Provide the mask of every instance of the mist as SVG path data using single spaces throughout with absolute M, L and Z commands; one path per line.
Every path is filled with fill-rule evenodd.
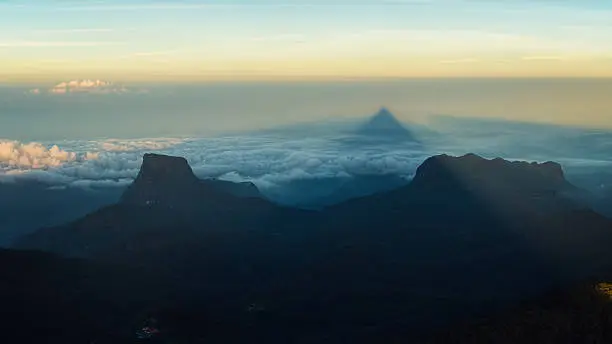
M 425 80 L 313 83 L 223 83 L 192 85 L 129 85 L 144 92 L 110 94 L 69 94 L 31 93 L 31 88 L 38 86 L 0 88 L 0 182 L 7 208 L 0 244 L 41 227 L 60 224 L 114 202 L 137 175 L 144 153 L 151 152 L 186 157 L 198 178 L 215 178 L 238 182 L 253 182 L 267 199 L 283 205 L 318 209 L 353 198 L 393 189 L 409 183 L 417 168 L 427 157 L 438 154 L 460 155 L 470 153 L 513 160 L 556 161 L 562 165 L 569 180 L 599 198 L 602 212 L 611 215 L 607 200 L 612 199 L 612 133 L 606 126 L 612 101 L 602 95 L 611 90 L 612 82 L 602 80 Z M 381 140 L 354 135 L 383 104 L 409 129 L 411 140 Z M 79 210 L 64 206 L 79 203 Z
M 147 91 L 142 93 L 114 94 L 32 94 L 27 91 L 42 84 L 19 88 L 5 87 L 0 89 L 0 137 L 24 141 L 80 139 L 206 136 L 256 130 L 290 124 L 359 118 L 374 113 L 381 105 L 390 108 L 398 118 L 405 121 L 424 122 L 433 115 L 441 114 L 462 117 L 490 118 L 599 128 L 612 127 L 612 101 L 608 96 L 612 91 L 612 81 L 604 79 L 416 79 L 412 80 L 280 83 L 219 83 L 184 85 L 127 85 Z
M 429 156 L 440 154 L 460 155 L 474 153 L 490 158 L 501 157 L 510 160 L 555 161 L 561 164 L 569 181 L 587 191 L 601 202 L 601 212 L 612 215 L 607 202 L 612 196 L 612 158 L 608 155 L 612 148 L 612 131 L 516 121 L 435 115 L 420 123 L 403 120 L 403 125 L 411 134 L 411 140 L 384 139 L 355 135 L 369 117 L 312 121 L 306 124 L 282 125 L 271 129 L 246 131 L 241 133 L 192 137 L 125 139 L 50 140 L 35 142 L 8 140 L 0 141 L 0 184 L 10 213 L 22 215 L 5 218 L 2 242 L 42 226 L 55 225 L 114 202 L 138 174 L 143 154 L 151 152 L 185 157 L 199 178 L 213 178 L 237 182 L 252 181 L 266 198 L 278 204 L 311 209 L 318 209 L 353 198 L 394 189 L 409 183 L 420 164 Z M 80 204 L 78 211 L 64 204 Z M 18 196 L 19 201 L 11 202 L 12 198 Z

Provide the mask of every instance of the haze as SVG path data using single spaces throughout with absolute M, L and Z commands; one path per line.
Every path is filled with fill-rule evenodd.
M 571 0 L 0 0 L 0 271 L 0 304 L 3 308 L 2 343 L 354 343 L 530 343 L 611 343 L 612 237 L 612 1 Z M 477 318 L 478 332 L 461 329 Z
M 0 137 L 25 141 L 41 140 L 111 138 L 129 138 L 207 135 L 266 128 L 293 123 L 337 120 L 371 115 L 382 105 L 389 107 L 399 119 L 410 122 L 426 122 L 431 115 L 447 115 L 469 117 L 484 117 L 604 128 L 612 126 L 612 99 L 607 95 L 612 94 L 612 81 L 606 80 L 580 79 L 547 80 L 543 79 L 489 80 L 432 80 L 314 83 L 295 82 L 275 83 L 235 83 L 171 86 L 139 85 L 148 89 L 147 94 L 100 95 L 80 94 L 72 95 L 28 94 L 28 89 L 11 87 L 0 88 L 0 100 L 2 107 L 0 114 Z

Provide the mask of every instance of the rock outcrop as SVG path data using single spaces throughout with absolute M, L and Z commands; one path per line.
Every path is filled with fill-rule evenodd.
M 489 160 L 473 154 L 468 154 L 460 157 L 454 157 L 446 155 L 440 155 L 428 158 L 417 170 L 413 182 L 414 186 L 437 188 L 451 187 L 472 189 L 477 188 L 493 188 L 497 190 L 502 189 L 509 191 L 542 194 L 552 194 L 572 188 L 571 184 L 566 180 L 561 166 L 556 162 L 534 163 L 519 161 L 509 161 L 499 158 Z
M 192 205 L 209 201 L 219 201 L 229 196 L 245 198 L 261 198 L 259 191 L 255 185 L 249 182 L 240 183 L 211 179 L 199 180 L 185 158 L 155 154 L 145 154 L 141 168 L 137 177 L 124 193 L 121 198 L 120 203 L 134 205 L 160 205 L 174 207 L 178 207 L 182 205 Z

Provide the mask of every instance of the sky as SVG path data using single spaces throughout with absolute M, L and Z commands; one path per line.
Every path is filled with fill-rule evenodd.
M 317 80 L 359 78 L 500 77 L 612 77 L 612 2 L 584 0 L 513 1 L 499 0 L 466 1 L 456 0 L 244 0 L 178 1 L 102 0 L 96 1 L 0 0 L 0 83 L 53 83 L 65 80 L 86 78 L 130 82 L 186 82 L 220 80 Z

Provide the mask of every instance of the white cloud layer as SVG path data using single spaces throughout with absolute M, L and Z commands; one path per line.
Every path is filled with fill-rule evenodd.
M 0 179 L 28 178 L 63 185 L 86 186 L 126 185 L 137 175 L 144 152 L 155 152 L 186 157 L 199 177 L 218 177 L 240 181 L 250 180 L 264 188 L 280 187 L 284 184 L 296 180 L 336 177 L 349 177 L 353 175 L 382 175 L 391 174 L 410 175 L 426 155 L 424 151 L 393 149 L 352 150 L 325 139 L 311 139 L 281 140 L 262 137 L 226 137 L 202 139 L 166 139 L 77 141 L 63 142 L 64 149 L 39 143 L 21 143 L 14 141 L 2 141 L 0 151 Z
M 87 94 L 114 94 L 137 93 L 143 93 L 147 90 L 136 90 L 128 88 L 122 85 L 107 81 L 86 79 L 84 80 L 75 80 L 58 83 L 50 89 L 44 90 L 37 88 L 30 90 L 30 94 L 40 94 L 45 93 L 55 95 L 78 94 L 76 93 Z
M 61 186 L 96 187 L 125 186 L 138 174 L 143 153 L 152 152 L 186 157 L 196 174 L 201 178 L 214 177 L 236 181 L 252 181 L 264 192 L 275 193 L 291 182 L 333 178 L 347 178 L 364 175 L 376 176 L 393 175 L 410 178 L 424 159 L 432 155 L 443 153 L 458 155 L 473 152 L 489 157 L 499 156 L 514 160 L 559 161 L 570 174 L 581 175 L 599 173 L 609 176 L 608 181 L 612 186 L 612 160 L 609 156 L 612 134 L 550 129 L 500 126 L 496 129 L 486 126 L 480 129 L 473 123 L 462 126 L 451 123 L 453 133 L 443 133 L 434 140 L 425 138 L 422 145 L 403 143 L 359 143 L 326 137 L 277 138 L 265 136 L 246 136 L 207 138 L 164 138 L 131 140 L 67 141 L 56 143 L 26 143 L 0 140 L 0 181 L 10 181 L 19 178 L 35 179 Z
M 48 148 L 39 143 L 29 143 L 25 144 L 15 141 L 0 141 L 0 162 L 1 166 L 8 170 L 37 169 L 46 169 L 52 167 L 59 167 L 65 163 L 72 162 L 77 160 L 77 154 L 73 152 L 69 152 L 61 149 L 56 145 Z

